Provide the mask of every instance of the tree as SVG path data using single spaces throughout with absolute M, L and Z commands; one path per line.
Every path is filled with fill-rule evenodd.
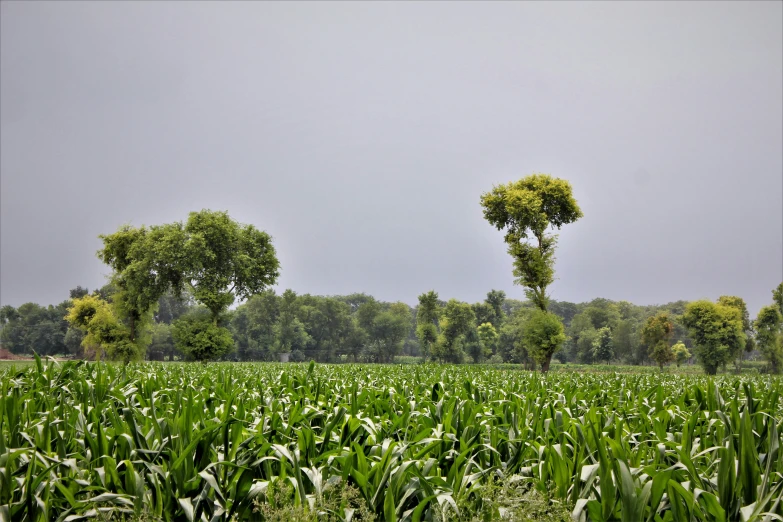
M 461 363 L 464 357 L 463 343 L 471 328 L 475 328 L 475 315 L 470 305 L 452 298 L 446 305 L 440 320 L 441 333 L 432 351 L 434 357 L 444 362 Z
M 664 365 L 675 359 L 669 344 L 669 339 L 673 330 L 673 325 L 667 312 L 661 312 L 656 315 L 649 317 L 642 329 L 641 334 L 642 340 L 648 349 L 648 353 L 651 359 L 657 362 L 662 371 Z
M 547 312 L 549 297 L 546 292 L 548 287 L 554 280 L 554 253 L 557 236 L 546 231 L 550 226 L 557 229 L 580 218 L 583 214 L 572 194 L 571 186 L 567 181 L 544 174 L 533 174 L 518 181 L 493 187 L 492 191 L 481 195 L 481 201 L 485 219 L 499 230 L 506 230 L 505 239 L 509 254 L 513 257 L 515 282 L 523 286 L 527 297 L 543 312 Z M 541 366 L 548 369 L 549 362 Z
M 717 374 L 717 369 L 731 361 L 734 355 L 744 347 L 746 338 L 743 329 L 742 316 L 737 308 L 714 303 L 704 300 L 690 302 L 686 307 L 682 320 L 684 324 L 688 328 L 695 345 L 695 353 L 707 374 L 712 375 Z
M 563 324 L 559 317 L 552 313 L 540 310 L 534 310 L 525 324 L 522 336 L 526 349 L 536 363 L 540 364 L 543 372 L 548 372 L 551 361 L 552 355 L 561 348 L 566 339 Z
M 213 324 L 217 325 L 220 317 L 234 301 L 235 297 L 244 300 L 274 284 L 279 276 L 279 264 L 270 236 L 251 225 L 243 225 L 231 219 L 226 212 L 203 210 L 199 212 L 191 212 L 183 231 L 186 239 L 184 249 L 188 261 L 174 265 L 175 278 L 180 281 L 187 282 L 192 290 L 195 300 L 209 309 Z
M 405 303 L 397 302 L 390 305 L 388 310 L 382 311 L 374 316 L 367 329 L 370 344 L 372 348 L 371 356 L 375 362 L 390 363 L 401 350 L 403 342 L 407 336 L 411 325 L 411 315 L 410 308 Z
M 671 350 L 674 356 L 674 359 L 678 368 L 679 368 L 681 364 L 690 359 L 691 355 L 685 344 L 680 341 L 671 347 Z
M 743 331 L 746 337 L 746 341 L 744 345 L 737 348 L 737 352 L 733 356 L 735 362 L 735 366 L 738 373 L 741 371 L 741 367 L 743 355 L 743 348 L 745 352 L 753 352 L 755 345 L 753 338 L 753 325 L 750 319 L 748 310 L 745 301 L 741 298 L 737 296 L 720 296 L 718 300 L 718 304 L 731 307 L 737 309 L 741 315 Z
M 80 286 L 75 287 L 77 288 L 72 289 L 69 291 L 69 295 L 70 299 L 73 299 L 80 298 L 88 294 L 89 294 L 89 290 Z
M 425 361 L 428 359 L 433 345 L 437 340 L 439 334 L 437 324 L 438 294 L 434 291 L 429 291 L 418 296 L 417 323 L 416 334 L 419 341 L 423 357 Z
M 483 323 L 477 327 L 477 334 L 481 343 L 484 357 L 491 357 L 496 352 L 499 339 L 499 335 L 494 326 L 490 323 Z
M 154 310 L 160 297 L 173 286 L 179 295 L 182 283 L 183 264 L 190 258 L 184 247 L 184 232 L 180 223 L 176 224 L 137 228 L 126 224 L 113 234 L 98 236 L 103 242 L 103 248 L 96 253 L 102 261 L 113 269 L 109 290 L 102 289 L 103 299 L 111 301 L 116 317 L 126 325 L 131 343 L 141 343 L 145 349 L 152 339 L 146 338 L 139 339 L 140 333 L 146 331 L 153 318 Z
M 597 330 L 597 335 L 592 344 L 593 354 L 593 359 L 605 363 L 611 360 L 614 356 L 614 345 L 611 328 L 603 327 Z
M 508 250 L 514 261 L 515 282 L 523 286 L 527 296 L 537 307 L 546 313 L 548 304 L 547 287 L 554 281 L 554 250 L 557 236 L 546 232 L 550 226 L 557 229 L 582 217 L 582 213 L 572 194 L 571 186 L 567 181 L 544 174 L 533 174 L 518 181 L 493 187 L 492 191 L 481 195 L 481 201 L 485 219 L 499 230 L 506 230 L 505 240 Z
M 755 322 L 756 337 L 759 348 L 765 358 L 769 363 L 771 372 L 777 374 L 783 370 L 783 333 L 780 328 L 783 324 L 783 317 L 776 304 L 763 307 L 759 312 Z
M 111 305 L 97 296 L 86 295 L 81 298 L 75 298 L 66 318 L 72 327 L 81 329 L 86 333 L 82 341 L 82 347 L 96 349 L 96 359 L 100 358 L 101 352 L 105 351 L 110 358 L 120 360 L 127 365 L 130 361 L 142 359 L 146 346 L 132 338 L 130 329 L 120 321 Z
M 230 332 L 225 328 L 221 327 L 208 318 L 202 317 L 186 316 L 174 322 L 172 326 L 172 335 L 176 345 L 180 351 L 194 359 L 203 363 L 221 358 L 230 352 L 234 345 Z
M 503 305 L 507 296 L 504 291 L 496 290 L 492 290 L 486 295 L 485 303 L 491 307 L 494 313 L 494 318 L 489 321 L 494 326 L 496 330 L 499 329 L 503 322 L 504 318 Z

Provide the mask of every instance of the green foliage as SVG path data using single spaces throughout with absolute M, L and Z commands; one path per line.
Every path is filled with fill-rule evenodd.
M 614 349 L 614 343 L 611 330 L 609 327 L 603 327 L 596 331 L 596 336 L 592 343 L 592 350 L 593 360 L 601 362 L 607 362 L 613 359 L 615 354 Z
M 146 363 L 126 366 L 39 361 L 22 370 L 0 371 L 0 509 L 4 520 L 57 521 L 90 519 L 198 521 L 309 520 L 523 520 L 565 522 L 569 510 L 577 521 L 732 521 L 761 522 L 782 517 L 783 461 L 780 449 L 783 379 L 766 376 L 683 376 L 678 374 L 553 372 L 546 376 L 518 370 L 442 365 L 213 364 Z
M 734 358 L 735 354 L 740 353 L 745 344 L 746 338 L 744 332 L 741 313 L 737 308 L 713 303 L 705 300 L 691 302 L 687 305 L 682 320 L 689 329 L 693 340 L 696 346 L 695 353 L 707 374 L 714 375 L 719 367 L 724 366 Z
M 240 224 L 230 218 L 226 212 L 204 210 L 191 213 L 185 225 L 177 224 L 177 229 L 183 231 L 185 262 L 173 266 L 180 269 L 181 278 L 192 286 L 194 299 L 207 307 L 215 321 L 234 301 L 234 295 L 242 300 L 247 299 L 275 283 L 279 274 L 279 264 L 270 236 L 251 225 Z
M 432 350 L 432 355 L 437 359 L 444 362 L 461 363 L 465 355 L 464 346 L 466 337 L 475 327 L 475 313 L 470 305 L 452 298 L 444 307 L 440 321 L 441 334 Z
M 499 339 L 499 335 L 494 326 L 490 323 L 482 323 L 477 328 L 477 334 L 480 340 L 483 350 L 483 356 L 489 358 L 496 352 Z
M 648 318 L 641 331 L 641 337 L 643 342 L 648 348 L 648 353 L 651 359 L 658 363 L 660 370 L 666 364 L 674 360 L 674 355 L 669 344 L 669 340 L 674 329 L 673 324 L 667 312 L 661 312 L 656 315 Z
M 535 309 L 524 324 L 523 335 L 523 341 L 526 349 L 535 362 L 541 365 L 542 371 L 549 371 L 552 355 L 560 349 L 566 338 L 562 321 L 555 314 Z
M 755 324 L 757 346 L 769 364 L 771 373 L 780 373 L 783 368 L 783 332 L 781 329 L 783 326 L 783 317 L 775 304 L 763 307 L 759 312 Z
M 549 227 L 558 228 L 582 217 L 582 213 L 572 194 L 571 186 L 567 181 L 544 174 L 533 174 L 518 181 L 496 186 L 489 192 L 482 195 L 481 200 L 485 219 L 499 230 L 506 230 L 505 241 L 514 262 L 515 282 L 523 286 L 527 296 L 541 311 L 546 311 L 549 299 L 545 290 L 554 280 L 554 250 L 557 236 L 545 233 Z
M 679 368 L 681 364 L 687 361 L 692 356 L 690 352 L 687 348 L 682 342 L 679 342 L 674 345 L 671 348 L 672 353 L 677 366 Z
M 772 291 L 773 297 L 773 301 L 777 306 L 779 311 L 783 316 L 783 281 Z
M 185 317 L 174 322 L 172 326 L 172 336 L 178 350 L 197 361 L 206 362 L 218 359 L 229 353 L 234 347 L 233 339 L 229 331 L 225 328 L 215 325 L 213 321 L 205 318 L 191 317 Z
M 429 357 L 432 347 L 436 342 L 439 334 L 437 325 L 438 315 L 438 294 L 434 291 L 429 291 L 418 296 L 418 302 L 417 315 L 416 319 L 417 323 L 416 333 L 425 361 Z
M 131 361 L 143 359 L 145 351 L 145 343 L 133 340 L 130 329 L 121 322 L 111 305 L 97 296 L 91 295 L 86 295 L 81 298 L 74 299 L 65 318 L 72 327 L 82 330 L 85 334 L 81 343 L 82 347 L 95 352 L 96 360 L 105 351 L 110 358 L 123 361 L 126 365 Z

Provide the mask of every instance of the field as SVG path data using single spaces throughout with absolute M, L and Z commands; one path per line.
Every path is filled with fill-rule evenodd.
M 545 376 L 513 369 L 431 365 L 296 365 L 241 363 L 108 365 L 71 363 L 36 363 L 19 370 L 0 369 L 0 520 L 277 520 L 568 520 L 571 515 L 582 521 L 744 521 L 783 520 L 783 454 L 780 447 L 783 381 L 772 377 L 724 375 L 716 378 L 668 373 L 575 373 L 560 370 Z

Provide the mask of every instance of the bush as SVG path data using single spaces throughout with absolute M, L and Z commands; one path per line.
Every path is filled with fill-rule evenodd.
M 177 348 L 183 353 L 200 362 L 205 362 L 218 359 L 224 356 L 232 350 L 234 345 L 231 333 L 225 328 L 219 327 L 207 319 L 193 318 L 186 318 L 175 321 L 172 325 L 172 334 Z

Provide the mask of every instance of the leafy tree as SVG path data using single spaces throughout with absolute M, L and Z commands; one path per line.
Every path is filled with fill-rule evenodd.
M 111 305 L 97 296 L 86 295 L 81 298 L 75 298 L 66 318 L 72 327 L 81 329 L 86 333 L 82 342 L 82 347 L 96 349 L 96 358 L 100 358 L 101 353 L 105 351 L 110 358 L 120 360 L 127 364 L 133 360 L 139 360 L 143 358 L 145 347 L 139 342 L 133 342 L 130 329 L 120 321 Z
M 575 358 L 584 363 L 590 363 L 593 359 L 593 344 L 597 336 L 597 331 L 588 315 L 583 313 L 578 313 L 572 320 L 569 329 L 569 333 L 571 349 Z
M 438 306 L 438 294 L 434 291 L 429 291 L 418 296 L 417 323 L 416 334 L 420 344 L 422 354 L 425 360 L 429 357 L 433 344 L 437 341 L 439 332 L 437 324 Z
M 614 356 L 614 345 L 611 328 L 607 327 L 601 327 L 597 332 L 596 338 L 594 339 L 592 344 L 593 352 L 593 359 L 597 361 L 606 362 L 610 361 Z
M 523 338 L 526 349 L 536 363 L 540 364 L 543 372 L 548 372 L 551 361 L 552 355 L 561 348 L 566 339 L 563 324 L 559 317 L 554 314 L 540 310 L 536 310 L 531 313 L 523 331 Z
M 544 174 L 533 174 L 518 181 L 493 187 L 492 191 L 481 195 L 481 201 L 485 219 L 499 230 L 506 230 L 505 240 L 508 250 L 514 261 L 515 282 L 523 286 L 527 297 L 540 309 L 546 313 L 548 302 L 547 287 L 554 281 L 554 254 L 556 235 L 547 233 L 548 227 L 559 228 L 582 217 L 582 213 L 572 194 L 571 186 L 567 181 Z
M 679 342 L 674 345 L 671 348 L 677 367 L 679 368 L 681 364 L 690 359 L 691 355 L 690 351 L 687 348 L 684 343 Z
M 496 321 L 495 311 L 493 309 L 489 304 L 485 302 L 475 303 L 471 305 L 472 308 L 476 317 L 476 323 L 481 324 L 489 322 L 489 323 L 494 325 Z
M 735 362 L 735 366 L 738 373 L 741 371 L 741 367 L 743 354 L 743 348 L 745 352 L 751 352 L 755 349 L 755 344 L 753 340 L 753 325 L 750 319 L 748 310 L 745 302 L 742 298 L 735 296 L 720 296 L 718 300 L 718 304 L 735 308 L 739 311 L 742 319 L 742 325 L 746 338 L 745 345 L 737 347 L 737 351 L 733 356 Z
M 731 361 L 734 355 L 744 347 L 746 338 L 744 333 L 741 313 L 734 307 L 717 304 L 704 300 L 688 303 L 683 316 L 683 323 L 688 327 L 695 346 L 695 352 L 706 373 L 712 375 L 717 374 L 717 369 Z
M 76 358 L 83 358 L 85 351 L 82 345 L 83 340 L 85 336 L 85 332 L 81 329 L 77 328 L 68 328 L 68 329 L 64 338 L 64 342 L 69 354 Z
M 77 288 L 72 289 L 69 291 L 69 295 L 70 299 L 74 299 L 83 297 L 88 294 L 89 294 L 89 290 L 80 286 L 75 287 Z
M 489 321 L 495 328 L 497 330 L 502 325 L 504 318 L 503 305 L 507 296 L 504 291 L 496 290 L 492 290 L 486 295 L 485 303 L 491 307 L 494 313 L 493 319 Z
M 783 370 L 783 333 L 780 328 L 783 324 L 783 317 L 776 304 L 763 307 L 759 312 L 755 322 L 755 326 L 757 338 L 757 343 L 762 354 L 769 363 L 771 372 L 777 374 Z
M 297 317 L 300 307 L 296 293 L 292 290 L 288 289 L 284 291 L 279 300 L 279 308 L 278 317 L 273 329 L 275 340 L 274 351 L 279 354 L 282 353 L 292 353 L 296 351 L 302 354 L 303 358 L 305 351 L 312 341 L 303 324 Z
M 673 325 L 667 312 L 661 312 L 654 316 L 649 317 L 642 329 L 641 333 L 642 341 L 647 346 L 650 358 L 656 362 L 662 371 L 664 365 L 675 359 L 669 344 L 669 339 L 673 331 Z
M 444 308 L 440 321 L 441 333 L 432 351 L 434 357 L 441 361 L 455 363 L 462 363 L 464 356 L 463 343 L 470 330 L 475 328 L 475 313 L 470 305 L 452 298 Z
M 478 326 L 477 333 L 481 343 L 484 357 L 490 357 L 496 352 L 499 339 L 499 334 L 493 325 L 487 322 Z
M 217 325 L 220 317 L 234 301 L 235 297 L 244 300 L 274 284 L 279 276 L 279 264 L 270 236 L 251 225 L 243 225 L 231 219 L 226 212 L 203 210 L 199 212 L 192 212 L 182 230 L 186 239 L 184 248 L 187 258 L 187 262 L 175 264 L 176 278 L 190 285 L 195 300 L 209 309 L 213 324 Z M 169 233 L 179 235 L 179 227 Z
M 172 337 L 177 347 L 180 351 L 194 359 L 203 363 L 221 358 L 230 352 L 234 346 L 233 340 L 228 330 L 215 324 L 210 318 L 202 317 L 186 316 L 175 321 L 172 325 Z
M 180 223 L 169 225 L 136 228 L 126 224 L 113 234 L 99 236 L 103 243 L 103 247 L 98 253 L 98 257 L 113 269 L 110 288 L 102 289 L 103 299 L 112 303 L 116 317 L 126 325 L 131 343 L 150 343 L 150 338 L 139 339 L 140 334 L 146 330 L 151 322 L 159 299 L 172 285 L 178 293 L 182 285 L 181 273 L 185 262 L 190 258 L 184 247 L 184 232 Z
M 402 346 L 411 326 L 411 310 L 405 303 L 397 302 L 390 305 L 388 310 L 376 314 L 366 329 L 368 333 L 370 345 L 372 349 L 370 355 L 375 362 L 389 363 L 393 361 L 394 357 L 400 353 Z

